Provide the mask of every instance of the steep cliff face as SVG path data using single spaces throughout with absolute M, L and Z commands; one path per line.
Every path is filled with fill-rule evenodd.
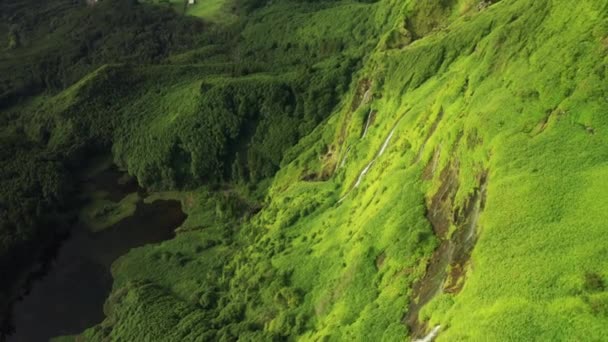
M 128 170 L 152 185 L 158 178 L 148 169 L 171 170 L 195 175 L 194 159 L 205 157 L 187 144 L 197 140 L 174 122 L 188 126 L 195 116 L 256 107 L 256 113 L 237 115 L 232 138 L 244 136 L 249 144 L 221 145 L 235 166 L 232 175 L 247 174 L 243 179 L 227 177 L 224 189 L 210 193 L 205 187 L 171 195 L 180 199 L 190 215 L 174 240 L 133 250 L 113 264 L 114 291 L 106 304 L 106 321 L 82 333 L 88 339 L 165 340 L 269 340 L 274 339 L 392 341 L 430 336 L 440 341 L 599 340 L 608 333 L 608 259 L 604 238 L 608 216 L 608 148 L 608 85 L 606 78 L 608 43 L 608 1 L 499 0 L 401 1 L 382 0 L 374 3 L 343 2 L 306 5 L 277 2 L 252 12 L 231 55 L 236 63 L 248 62 L 247 75 L 226 75 L 232 64 L 222 66 L 219 72 L 174 72 L 166 81 L 176 98 L 230 86 L 255 94 L 261 84 L 277 91 L 243 100 L 243 108 L 227 100 L 199 111 L 212 100 L 175 112 L 171 120 L 159 110 L 135 137 L 123 133 L 114 143 L 114 153 Z M 176 136 L 188 157 L 175 164 L 162 153 L 143 158 L 136 152 L 156 148 L 145 139 L 170 146 Z M 299 125 L 295 139 L 269 140 L 267 135 L 285 137 L 272 125 L 278 112 L 292 119 L 279 128 L 283 133 Z M 256 153 L 272 160 L 272 169 L 250 183 Z M 251 63 L 250 56 L 281 59 L 278 65 Z M 140 114 L 144 97 L 137 94 L 131 108 Z M 231 146 L 248 146 L 247 158 L 230 150 Z M 253 129 L 253 136 L 239 129 L 262 117 Z M 326 98 L 329 87 L 338 101 Z M 324 86 L 315 88 L 315 80 L 323 81 Z M 275 144 L 295 145 L 288 150 Z M 160 178 L 174 179 L 169 171 Z M 271 158 L 264 151 L 277 151 Z
M 608 29 L 605 2 L 587 1 L 576 4 L 552 1 L 505 0 L 497 3 L 466 1 L 397 4 L 386 1 L 363 5 L 378 22 L 386 21 L 354 78 L 352 85 L 334 113 L 288 152 L 268 191 L 262 211 L 240 225 L 220 279 L 194 284 L 206 267 L 168 271 L 170 275 L 157 276 L 137 267 L 160 250 L 187 249 L 176 241 L 130 253 L 116 265 L 117 293 L 124 292 L 131 301 L 117 301 L 106 324 L 112 337 L 124 328 L 140 337 L 143 330 L 126 323 L 152 315 L 133 309 L 154 310 L 142 302 L 149 287 L 165 287 L 164 299 L 186 304 L 194 288 L 214 288 L 220 300 L 207 307 L 207 289 L 189 309 L 187 318 L 199 311 L 207 336 L 298 337 L 307 340 L 393 340 L 424 336 L 436 325 L 437 340 L 594 340 L 606 334 L 606 249 L 602 242 L 607 203 L 604 193 L 608 159 L 605 111 L 607 98 L 605 76 Z M 228 248 L 219 244 L 193 259 L 207 261 Z M 154 285 L 134 285 L 126 279 L 149 278 Z
M 423 336 L 428 326 L 442 325 L 439 340 L 595 339 L 601 336 L 606 319 L 603 286 L 586 286 L 593 274 L 605 280 L 602 240 L 605 200 L 599 195 L 606 162 L 603 109 L 606 105 L 604 74 L 606 59 L 606 3 L 588 2 L 578 6 L 553 2 L 507 1 L 480 7 L 455 17 L 444 14 L 445 26 L 435 28 L 403 48 L 386 50 L 380 45 L 358 75 L 370 85 L 373 100 L 357 109 L 345 105 L 321 130 L 332 156 L 307 163 L 304 168 L 335 169 L 329 184 L 293 184 L 299 168 L 292 164 L 280 172 L 271 191 L 272 205 L 286 196 L 296 203 L 302 192 L 316 193 L 329 188 L 339 200 L 331 206 L 299 220 L 287 231 L 303 233 L 320 226 L 321 240 L 309 247 L 322 260 L 343 260 L 343 268 L 321 273 L 311 295 L 320 330 L 336 336 L 385 336 L 401 314 L 414 336 Z M 287 253 L 294 265 L 304 259 L 296 251 Z M 372 334 L 380 319 L 387 326 Z M 302 278 L 309 271 L 294 266 Z M 459 4 L 451 4 L 453 16 Z M 374 112 L 371 126 L 366 120 Z

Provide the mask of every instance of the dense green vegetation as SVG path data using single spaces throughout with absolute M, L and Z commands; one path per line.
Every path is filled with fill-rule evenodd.
M 99 66 L 111 62 L 148 63 L 159 61 L 171 54 L 204 42 L 206 25 L 202 22 L 177 15 L 170 11 L 154 7 L 137 6 L 135 1 L 105 0 L 94 6 L 87 6 L 80 2 L 60 0 L 41 3 L 29 0 L 3 2 L 0 6 L 3 25 L 8 31 L 2 36 L 8 39 L 7 45 L 2 44 L 0 70 L 0 100 L 2 104 L 11 104 L 21 95 L 32 95 L 44 90 L 60 90 L 72 84 Z
M 249 186 L 253 190 L 278 169 L 283 153 L 329 114 L 350 82 L 350 74 L 361 54 L 340 55 L 336 52 L 310 59 L 310 65 L 301 65 L 287 53 L 276 52 L 277 63 L 263 63 L 264 46 L 238 44 L 230 39 L 233 35 L 230 27 L 211 27 L 205 31 L 206 24 L 176 14 L 170 10 L 122 1 L 105 1 L 93 6 L 57 3 L 57 8 L 50 5 L 54 16 L 65 15 L 67 21 L 61 28 L 89 19 L 91 24 L 72 33 L 90 43 L 86 35 L 94 34 L 100 42 L 97 49 L 73 61 L 75 68 L 42 69 L 35 72 L 59 83 L 45 83 L 41 89 L 34 79 L 27 79 L 32 67 L 47 63 L 59 49 L 36 51 L 40 46 L 37 41 L 5 51 L 4 66 L 16 71 L 5 74 L 7 91 L 2 101 L 4 126 L 2 131 L 4 160 L 0 203 L 2 203 L 1 258 L 7 278 L 12 278 L 38 255 L 30 250 L 41 250 L 60 231 L 69 224 L 45 221 L 62 219 L 67 209 L 78 204 L 78 196 L 73 199 L 74 183 L 69 181 L 89 157 L 101 151 L 112 150 L 116 163 L 137 177 L 140 184 L 150 189 L 188 189 L 230 181 Z M 101 230 L 134 210 L 127 202 L 117 208 L 101 200 L 84 209 L 80 217 Z M 14 10 L 18 19 L 27 2 L 7 4 L 7 10 Z M 228 54 L 234 44 L 246 48 L 246 57 Z M 78 75 L 80 62 L 89 74 L 71 85 L 70 78 Z M 62 42 L 63 49 L 78 48 L 78 39 Z M 142 52 L 129 45 L 133 39 L 141 39 Z M 33 62 L 17 60 L 18 54 L 33 56 Z M 183 54 L 178 53 L 184 45 L 194 50 Z M 90 59 L 110 51 L 96 62 Z M 153 44 L 163 44 L 163 50 L 154 49 Z M 162 36 L 150 39 L 156 29 Z M 12 284 L 4 283 L 3 295 Z M 23 94 L 37 94 L 43 88 L 43 94 L 27 97 Z M 35 38 L 37 32 L 23 31 Z M 170 61 L 165 59 L 172 52 Z
M 200 37 L 176 45 L 148 59 L 133 60 L 120 53 L 86 75 L 8 105 L 2 113 L 2 196 L 4 252 L 20 241 L 36 241 L 45 230 L 33 218 L 44 221 L 53 211 L 64 212 L 70 188 L 69 175 L 92 148 L 111 150 L 115 162 L 150 190 L 170 190 L 152 196 L 180 199 L 188 217 L 173 240 L 132 250 L 113 264 L 114 288 L 105 305 L 106 320 L 79 336 L 86 340 L 218 340 L 222 341 L 313 340 L 395 341 L 422 336 L 439 324 L 438 341 L 602 340 L 608 332 L 608 265 L 605 242 L 608 123 L 603 114 L 607 107 L 608 1 L 501 0 L 398 1 L 382 0 L 375 2 L 335 1 L 236 2 L 241 18 L 204 25 L 165 6 L 135 4 L 132 10 L 175 18 L 166 22 L 202 28 Z M 77 10 L 102 14 L 103 6 Z
M 67 148 L 57 148 L 49 144 L 51 129 L 44 125 L 51 120 L 50 112 L 43 109 L 48 103 L 55 103 L 52 97 L 90 72 L 109 62 L 133 63 L 152 63 L 160 61 L 169 55 L 206 42 L 205 23 L 180 17 L 172 12 L 152 7 L 143 7 L 127 1 L 105 1 L 93 7 L 75 1 L 54 1 L 41 3 L 37 1 L 22 0 L 3 2 L 0 6 L 2 21 L 0 33 L 9 40 L 0 50 L 0 84 L 1 160 L 2 164 L 0 180 L 0 267 L 3 279 L 13 279 L 17 271 L 25 268 L 54 237 L 58 230 L 65 230 L 66 211 L 70 206 L 70 194 L 73 189 L 72 175 L 82 163 L 84 156 L 101 146 L 107 146 L 107 141 L 97 140 L 93 143 L 77 138 Z M 5 311 L 6 293 L 13 283 L 4 281 L 0 290 L 0 313 Z M 29 124 L 31 115 L 40 118 L 40 122 Z

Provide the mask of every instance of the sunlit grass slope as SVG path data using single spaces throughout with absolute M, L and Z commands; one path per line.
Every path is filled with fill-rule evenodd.
M 142 2 L 146 2 L 158 5 L 167 5 L 171 7 L 176 11 L 180 13 L 197 17 L 216 23 L 223 24 L 229 24 L 233 23 L 237 20 L 236 7 L 235 1 L 231 0 L 195 0 L 193 4 L 189 4 L 187 0 L 146 0 Z
M 607 214 L 608 136 L 606 67 L 608 47 L 608 1 L 504 0 L 493 4 L 474 1 L 412 2 L 381 1 L 371 4 L 334 4 L 326 9 L 293 13 L 298 35 L 290 27 L 263 41 L 259 35 L 272 27 L 260 18 L 279 14 L 284 2 L 261 9 L 242 32 L 245 48 L 276 57 L 277 50 L 302 49 L 326 35 L 327 48 L 350 39 L 361 39 L 366 55 L 333 113 L 285 153 L 263 199 L 242 184 L 230 184 L 216 193 L 201 189 L 180 196 L 189 217 L 174 240 L 133 250 L 113 264 L 114 290 L 106 305 L 107 320 L 82 334 L 89 340 L 211 340 L 400 341 L 412 338 L 410 319 L 440 327 L 439 341 L 573 341 L 600 340 L 608 334 L 608 261 L 605 241 Z M 152 111 L 137 138 L 118 139 L 113 151 L 142 182 L 128 145 L 158 136 L 180 136 L 170 127 L 191 113 L 190 102 L 201 82 L 187 77 L 172 85 L 149 89 L 162 94 L 148 107 L 130 101 L 133 114 Z M 208 84 L 264 84 L 290 78 L 290 72 L 272 75 L 256 74 L 234 78 L 210 77 Z M 433 288 L 426 276 L 439 265 L 445 269 L 429 299 L 420 297 L 419 288 Z M 341 29 L 340 14 L 368 24 L 359 34 Z M 458 237 L 465 228 L 472 249 L 459 254 Z M 138 147 L 157 165 L 171 164 L 142 145 Z M 451 257 L 439 264 L 442 249 Z M 419 302 L 420 312 L 407 312 Z

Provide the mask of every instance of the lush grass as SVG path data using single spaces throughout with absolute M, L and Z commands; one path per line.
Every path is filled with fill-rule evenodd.
M 441 187 L 440 171 L 450 164 L 457 168 L 458 187 L 448 209 L 454 214 L 466 205 L 484 170 L 489 170 L 487 196 L 477 227 L 479 238 L 465 276 L 462 292 L 440 294 L 422 309 L 420 318 L 442 326 L 439 340 L 594 340 L 606 333 L 605 286 L 607 268 L 602 237 L 606 203 L 601 200 L 605 167 L 606 124 L 601 115 L 605 93 L 603 75 L 605 30 L 599 28 L 601 4 L 587 2 L 574 6 L 522 1 L 504 1 L 479 12 L 467 1 L 445 8 L 406 8 L 403 13 L 426 13 L 444 24 L 418 24 L 419 39 L 400 50 L 380 44 L 358 75 L 371 80 L 375 101 L 358 109 L 351 106 L 359 85 L 357 78 L 335 112 L 287 154 L 267 193 L 263 210 L 253 218 L 237 225 L 221 204 L 211 205 L 216 199 L 198 199 L 209 207 L 193 206 L 183 234 L 162 245 L 139 249 L 122 258 L 115 266 L 116 287 L 108 320 L 100 327 L 87 331 L 86 336 L 107 336 L 143 339 L 166 334 L 186 339 L 201 335 L 213 339 L 246 339 L 299 338 L 303 340 L 396 340 L 408 338 L 407 328 L 401 321 L 412 299 L 412 284 L 423 276 L 432 251 L 438 245 L 425 214 L 431 198 Z M 394 127 L 394 135 L 357 188 L 352 188 L 364 168 L 377 155 Z M 378 112 L 364 140 L 360 137 L 370 107 Z M 249 42 L 264 28 L 258 22 L 245 30 Z M 281 4 L 261 11 L 262 17 L 281 12 Z M 337 7 L 306 14 L 313 21 Z M 177 329 L 168 327 L 173 317 L 183 317 Z M 422 175 L 430 162 L 436 163 L 424 180 Z M 384 10 L 382 2 L 367 7 Z M 352 7 L 343 5 L 346 14 Z
M 194 4 L 189 4 L 187 0 L 145 0 L 145 2 L 163 6 L 169 6 L 175 11 L 179 13 L 201 18 L 207 21 L 224 25 L 228 25 L 234 23 L 237 19 L 236 9 L 237 3 L 233 1 L 225 0 L 196 0 Z
M 358 111 L 351 116 L 348 105 L 302 143 L 297 158 L 279 172 L 268 196 L 269 204 L 251 224 L 266 231 L 245 255 L 247 261 L 237 267 L 229 293 L 250 293 L 244 318 L 264 323 L 266 333 L 300 335 L 304 340 L 330 336 L 334 339 L 392 340 L 406 336 L 406 329 L 400 322 L 409 300 L 411 283 L 421 275 L 435 242 L 424 216 L 425 197 L 429 199 L 439 186 L 439 171 L 428 184 L 418 180 L 427 160 L 439 149 L 437 170 L 457 161 L 459 186 L 452 209 L 461 208 L 477 184 L 476 178 L 483 169 L 490 169 L 487 202 L 479 222 L 479 237 L 461 294 L 441 295 L 424 309 L 423 316 L 444 327 L 439 339 L 512 340 L 541 338 L 555 340 L 596 339 L 606 332 L 602 287 L 585 285 L 589 276 L 601 285 L 606 276 L 601 235 L 604 203 L 589 201 L 601 192 L 600 177 L 605 174 L 603 122 L 598 111 L 604 88 L 599 72 L 604 56 L 601 41 L 605 35 L 590 18 L 598 18 L 599 5 L 591 3 L 574 8 L 522 1 L 502 2 L 480 13 L 457 19 L 447 30 L 434 33 L 404 49 L 374 55 L 372 65 L 381 65 L 381 70 L 370 69 L 382 98 L 371 104 L 379 113 L 366 140 L 359 140 L 364 112 Z M 252 260 L 262 265 L 270 260 L 273 270 L 290 274 L 287 293 L 297 293 L 293 306 L 277 303 L 272 279 L 267 286 L 250 287 L 245 279 L 256 279 Z M 347 166 L 327 182 L 301 182 L 299 177 L 309 169 L 323 169 L 329 151 L 343 150 L 351 144 Z M 342 203 L 336 204 L 381 146 L 396 121 L 405 112 L 386 153 L 379 158 L 360 187 L 352 191 Z M 340 147 L 338 133 L 342 124 L 347 125 L 347 137 Z M 545 116 L 553 113 L 541 133 Z M 382 254 L 382 266 L 374 265 Z M 572 55 L 584 56 L 572 61 Z
M 98 131 L 94 141 L 85 142 L 81 135 L 73 139 L 67 148 L 57 148 L 48 142 L 54 127 L 46 126 L 52 121 L 53 113 L 61 112 L 70 106 L 77 97 L 75 92 L 67 91 L 60 95 L 56 95 L 75 83 L 85 84 L 99 73 L 88 74 L 107 63 L 119 62 L 142 63 L 157 63 L 171 54 L 206 44 L 205 24 L 194 18 L 185 18 L 169 10 L 138 4 L 134 1 L 112 0 L 102 1 L 95 6 L 87 6 L 84 1 L 57 0 L 42 2 L 27 0 L 10 0 L 0 3 L 1 28 L 0 67 L 0 162 L 0 265 L 3 279 L 20 279 L 19 273 L 38 257 L 38 253 L 52 243 L 60 230 L 65 229 L 80 204 L 75 202 L 74 175 L 79 173 L 91 151 L 108 147 L 108 138 Z M 13 281 L 6 281 L 0 287 L 0 317 L 6 313 L 6 303 Z M 84 128 L 67 120 L 60 123 L 61 129 L 79 130 Z M 82 118 L 85 108 L 81 106 L 78 110 Z M 31 121 L 32 116 L 38 116 L 39 120 Z
M 424 276 L 434 251 L 441 243 L 427 217 L 435 196 L 446 188 L 442 170 L 453 169 L 454 190 L 441 200 L 450 235 L 465 227 L 459 220 L 487 171 L 487 194 L 475 226 L 478 239 L 457 290 L 443 289 L 422 309 L 418 319 L 442 327 L 437 340 L 510 341 L 533 340 L 601 340 L 608 332 L 608 265 L 605 245 L 607 150 L 606 87 L 606 2 L 503 0 L 485 8 L 474 1 L 404 2 L 383 0 L 372 4 L 346 2 L 303 4 L 277 2 L 251 13 L 230 53 L 215 47 L 175 57 L 174 64 L 154 67 L 106 66 L 48 102 L 48 107 L 27 117 L 33 123 L 45 122 L 51 112 L 49 146 L 62 152 L 81 141 L 104 141 L 111 145 L 116 160 L 145 186 L 182 190 L 152 196 L 180 199 L 189 216 L 175 239 L 131 251 L 113 264 L 114 290 L 106 305 L 107 320 L 82 334 L 89 340 L 327 340 L 396 341 L 410 338 L 403 318 L 415 295 L 413 285 Z M 361 136 L 371 109 L 376 113 L 365 138 Z M 224 63 L 204 63 L 215 52 L 217 60 L 233 56 Z M 82 107 L 91 109 L 86 117 L 78 116 Z M 353 186 L 373 159 L 358 187 Z M 370 83 L 368 104 L 361 101 Z
M 465 21 L 455 23 L 450 31 L 413 45 L 405 55 L 423 51 L 430 57 L 435 49 L 444 50 L 437 63 L 430 62 L 411 72 L 402 53 L 391 56 L 382 64 L 402 66 L 403 72 L 387 72 L 384 99 L 400 94 L 405 84 L 409 92 L 404 108 L 422 98 L 432 98 L 434 102 L 428 108 L 441 106 L 445 112 L 437 130 L 426 145 L 423 160 L 428 160 L 437 147 L 442 151 L 438 171 L 451 160 L 459 160 L 461 186 L 455 201 L 462 202 L 471 191 L 475 175 L 485 168 L 490 170 L 487 204 L 479 222 L 480 233 L 463 291 L 457 295 L 442 295 L 425 309 L 424 315 L 445 328 L 439 340 L 595 340 L 605 333 L 606 317 L 602 310 L 601 289 L 585 290 L 585 274 L 596 274 L 603 280 L 606 276 L 606 266 L 602 261 L 601 227 L 595 228 L 595 222 L 604 222 L 605 216 L 596 209 L 606 206 L 600 198 L 593 204 L 586 198 L 600 189 L 595 179 L 605 172 L 605 135 L 599 133 L 606 123 L 596 114 L 606 88 L 597 72 L 606 64 L 601 41 L 606 34 L 591 18 L 600 18 L 599 11 L 606 5 L 588 2 L 575 9 L 565 4 L 555 5 L 512 1 L 500 3 Z M 409 135 L 415 149 L 422 145 L 412 124 Z M 477 47 L 467 54 L 450 52 L 453 48 L 466 50 L 467 43 Z M 427 120 L 423 114 L 419 122 L 428 129 L 432 116 Z M 434 75 L 428 80 L 416 80 L 416 75 L 430 75 Z M 452 142 L 462 134 L 459 145 Z M 494 29 L 487 31 L 489 22 Z M 592 96 L 588 89 L 596 89 Z
M 0 49 L 0 107 L 5 108 L 24 95 L 35 95 L 45 91 L 59 91 L 72 84 L 96 68 L 106 63 L 118 62 L 145 63 L 158 62 L 172 53 L 195 47 L 206 41 L 205 25 L 198 20 L 181 16 L 170 10 L 142 4 L 135 1 L 113 0 L 100 1 L 96 6 L 88 6 L 83 2 L 75 2 L 67 0 L 54 0 L 43 4 L 30 0 L 10 0 L 1 4 L 2 21 L 8 24 L 10 31 L 1 38 L 17 42 L 10 47 Z
M 82 209 L 80 215 L 80 219 L 92 232 L 97 232 L 110 227 L 124 219 L 134 214 L 140 198 L 137 193 L 129 194 L 117 203 L 106 199 L 103 193 L 92 193 L 90 200 L 91 202 Z
M 236 20 L 234 12 L 232 14 L 230 9 L 231 3 L 225 0 L 209 0 L 207 1 L 198 1 L 193 5 L 189 6 L 187 10 L 187 14 L 209 20 L 213 22 L 228 24 L 233 22 Z
M 256 182 L 270 176 L 277 170 L 284 152 L 328 114 L 345 84 L 351 63 L 346 59 L 308 70 L 301 70 L 273 75 L 264 73 L 232 77 L 222 73 L 232 65 L 208 66 L 202 65 L 145 67 L 107 66 L 60 94 L 32 115 L 33 126 L 38 131 L 53 131 L 48 139 L 49 147 L 58 150 L 66 150 L 87 142 L 111 141 L 113 153 L 117 163 L 138 178 L 140 185 L 157 189 L 187 188 L 227 179 Z M 79 114 L 83 105 L 90 109 L 90 114 L 84 117 Z M 323 98 L 316 98 L 316 94 L 323 94 Z

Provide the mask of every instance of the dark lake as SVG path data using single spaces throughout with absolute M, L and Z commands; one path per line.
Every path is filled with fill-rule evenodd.
M 46 341 L 53 337 L 76 334 L 104 320 L 103 305 L 112 288 L 112 280 L 110 269 L 112 262 L 133 248 L 152 243 L 157 243 L 174 237 L 174 231 L 186 218 L 179 201 L 160 200 L 149 204 L 140 201 L 133 215 L 100 232 L 93 233 L 81 224 L 72 228 L 70 235 L 60 246 L 55 258 L 46 269 L 43 276 L 33 282 L 29 291 L 22 299 L 14 304 L 11 318 L 15 330 L 7 341 Z M 116 170 L 109 170 L 96 177 L 95 184 L 108 192 L 111 198 L 116 199 L 134 189 L 132 184 L 119 184 Z

